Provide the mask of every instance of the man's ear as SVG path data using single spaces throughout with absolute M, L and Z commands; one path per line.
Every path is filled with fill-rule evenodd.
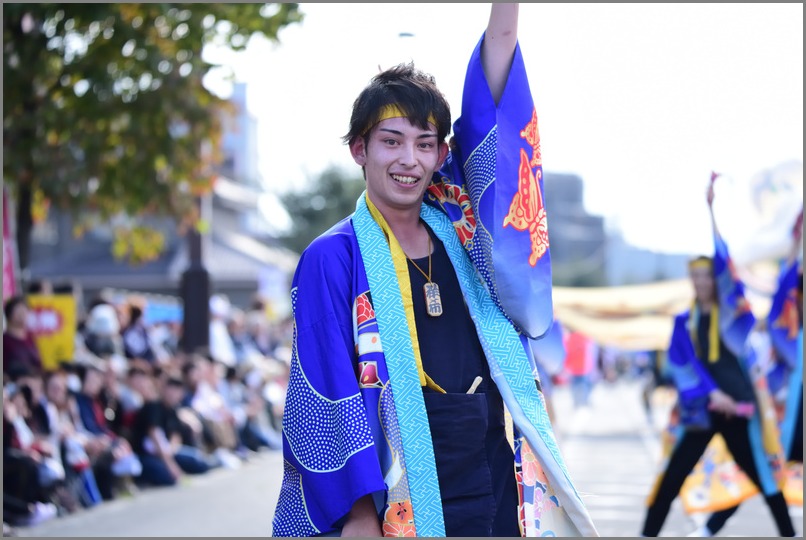
M 357 137 L 350 145 L 351 154 L 354 160 L 359 166 L 364 167 L 366 164 L 366 146 L 365 141 L 363 137 Z
M 447 143 L 444 142 L 439 145 L 439 156 L 438 165 L 437 169 L 440 169 L 443 165 L 447 157 L 449 151 L 449 147 Z

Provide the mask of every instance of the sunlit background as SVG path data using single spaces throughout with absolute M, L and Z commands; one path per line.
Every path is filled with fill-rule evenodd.
M 803 32 L 801 4 L 526 4 L 521 5 L 519 37 L 539 115 L 545 172 L 578 174 L 584 182 L 584 206 L 589 213 L 605 217 L 606 228 L 635 246 L 665 253 L 694 253 L 710 251 L 709 222 L 703 195 L 712 169 L 723 174 L 715 210 L 739 260 L 778 255 L 786 246 L 786 229 L 797 214 L 802 200 L 803 106 Z M 226 66 L 208 77 L 208 87 L 221 95 L 231 95 L 232 85 L 220 75 L 229 73 L 246 85 L 247 105 L 257 121 L 259 170 L 268 188 L 280 192 L 298 187 L 330 164 L 355 167 L 339 138 L 346 130 L 352 100 L 378 68 L 410 60 L 435 76 L 457 115 L 468 54 L 481 36 L 487 16 L 486 4 L 302 4 L 306 22 L 282 29 L 278 46 L 256 37 L 242 54 L 209 48 L 207 57 Z

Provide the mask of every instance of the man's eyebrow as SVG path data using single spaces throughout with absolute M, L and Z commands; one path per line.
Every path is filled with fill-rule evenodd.
M 401 136 L 405 135 L 401 131 L 388 128 L 378 128 L 378 132 L 385 132 L 396 135 Z M 425 132 L 417 136 L 418 139 L 429 138 L 436 138 L 438 133 L 432 132 Z

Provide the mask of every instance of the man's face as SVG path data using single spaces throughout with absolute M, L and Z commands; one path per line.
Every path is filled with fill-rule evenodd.
M 441 166 L 447 154 L 447 144 L 439 144 L 436 128 L 429 123 L 429 129 L 424 130 L 412 124 L 406 117 L 384 119 L 371 130 L 367 143 L 361 137 L 351 145 L 351 152 L 357 164 L 364 167 L 369 197 L 382 213 L 388 216 L 388 212 L 419 209 L 422 199 L 435 171 Z
M 129 387 L 141 396 L 147 399 L 151 399 L 153 396 L 153 383 L 150 377 L 143 373 L 135 373 L 129 377 Z
M 13 326 L 21 328 L 27 326 L 27 320 L 29 311 L 27 305 L 20 303 L 15 306 L 11 312 L 9 321 L 7 321 L 8 326 Z
M 64 403 L 67 397 L 67 384 L 66 377 L 59 375 L 55 375 L 50 378 L 47 384 L 46 393 L 48 400 L 57 405 L 60 405 Z
M 166 384 L 163 390 L 163 397 L 164 403 L 170 407 L 177 407 L 181 402 L 184 396 L 185 392 L 183 387 L 172 384 Z
M 85 375 L 83 386 L 83 391 L 86 395 L 95 397 L 99 394 L 103 386 L 104 376 L 101 371 L 94 369 L 88 369 Z
M 715 298 L 715 285 L 711 269 L 706 267 L 695 267 L 690 270 L 690 276 L 694 289 L 696 299 L 700 302 L 712 302 Z

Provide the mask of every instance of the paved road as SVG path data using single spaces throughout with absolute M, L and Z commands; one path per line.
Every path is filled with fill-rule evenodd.
M 238 470 L 217 470 L 177 487 L 143 491 L 133 498 L 112 501 L 96 508 L 17 531 L 19 536 L 38 537 L 140 537 L 163 536 L 222 537 L 268 537 L 274 507 L 277 499 L 283 458 L 277 453 L 262 453 Z M 655 428 L 665 418 L 662 408 L 654 419 L 648 420 L 640 405 L 638 385 L 632 383 L 617 383 L 612 385 L 600 384 L 594 389 L 591 408 L 574 411 L 567 388 L 558 388 L 554 396 L 558 439 L 565 456 L 569 471 L 585 501 L 602 537 L 636 537 L 640 531 L 644 514 L 644 501 L 657 471 L 659 452 Z M 775 532 L 770 514 L 757 496 L 745 504 L 723 530 L 721 536 L 771 537 Z M 662 531 L 661 536 L 685 536 L 697 526 L 697 519 L 686 515 L 676 501 Z M 802 508 L 791 510 L 798 532 L 802 532 Z
M 281 453 L 260 453 L 238 470 L 217 469 L 202 476 L 190 478 L 186 484 L 173 487 L 144 490 L 133 497 L 111 501 L 94 508 L 56 519 L 31 528 L 17 528 L 18 536 L 49 537 L 149 537 L 153 536 L 226 537 L 266 537 L 270 535 L 271 521 L 279 490 L 282 467 Z
M 645 502 L 651 486 L 659 471 L 660 449 L 658 431 L 666 422 L 671 401 L 663 398 L 663 394 L 656 395 L 654 414 L 647 416 L 641 404 L 640 385 L 634 382 L 618 382 L 613 384 L 599 383 L 592 392 L 590 408 L 574 409 L 568 388 L 560 388 L 554 393 L 553 400 L 556 412 L 555 428 L 570 474 L 585 502 L 601 536 L 609 537 L 634 537 L 640 534 L 645 515 Z M 720 532 L 719 536 L 735 536 L 754 537 L 777 536 L 777 530 L 763 499 L 757 496 L 745 503 Z M 677 499 L 659 535 L 677 537 L 686 536 L 702 524 L 706 515 L 686 515 Z M 797 532 L 802 533 L 803 523 L 802 508 L 790 508 Z

